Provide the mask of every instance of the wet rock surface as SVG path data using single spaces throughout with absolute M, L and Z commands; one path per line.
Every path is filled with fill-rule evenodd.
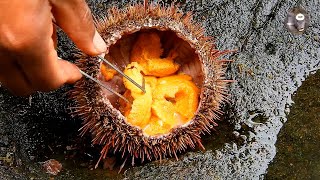
M 276 145 L 277 149 L 277 153 L 273 161 L 269 166 L 267 175 L 266 176 L 267 179 L 319 179 L 320 175 L 320 142 L 320 123 L 319 125 L 320 118 L 320 70 L 316 74 L 309 76 L 307 80 L 302 85 L 294 96 L 293 99 L 295 103 L 290 110 L 290 114 L 288 116 L 288 120 L 284 126 L 280 131 Z
M 69 151 L 66 147 L 75 144 L 86 144 L 90 146 L 89 138 L 80 141 L 77 130 L 81 125 L 81 121 L 68 115 L 72 102 L 68 101 L 66 93 L 71 87 L 65 87 L 51 93 L 38 93 L 29 98 L 19 98 L 11 96 L 4 88 L 0 88 L 0 156 L 4 158 L 8 152 L 14 154 L 13 163 L 7 162 L 0 164 L 0 176 L 4 179 L 20 179 L 41 178 L 49 176 L 41 170 L 41 163 L 52 158 L 59 160 L 65 168 L 56 179 L 84 179 L 125 178 L 129 179 L 144 178 L 153 179 L 176 178 L 193 179 L 201 177 L 205 179 L 256 179 L 263 178 L 269 164 L 277 153 L 275 145 L 279 131 L 287 120 L 287 115 L 293 102 L 291 96 L 308 76 L 312 72 L 317 71 L 320 67 L 320 8 L 317 4 L 318 0 L 301 1 L 267 0 L 245 1 L 224 1 L 220 0 L 208 1 L 179 1 L 183 11 L 193 11 L 197 21 L 202 21 L 206 28 L 207 34 L 215 37 L 218 49 L 238 49 L 239 52 L 228 57 L 236 61 L 229 66 L 228 77 L 237 81 L 230 86 L 231 101 L 225 108 L 227 112 L 223 119 L 222 126 L 217 128 L 217 136 L 215 140 L 210 136 L 205 136 L 207 151 L 202 152 L 194 151 L 179 155 L 179 161 L 169 159 L 161 162 L 153 162 L 127 169 L 123 175 L 117 175 L 113 172 L 108 174 L 100 171 L 90 171 L 90 164 L 98 154 L 94 149 L 73 151 L 74 159 L 63 161 Z M 297 36 L 291 34 L 285 29 L 283 22 L 289 9 L 300 4 L 310 13 L 310 26 L 305 34 Z M 106 9 L 112 5 L 123 6 L 129 1 L 92 0 L 88 2 L 94 14 L 99 17 L 103 17 Z M 74 45 L 60 32 L 59 41 L 59 53 L 62 58 L 73 60 Z M 82 161 L 89 164 L 80 170 L 71 166 L 75 163 L 83 160 L 74 160 L 82 155 L 87 159 Z M 166 5 L 172 1 L 159 1 Z

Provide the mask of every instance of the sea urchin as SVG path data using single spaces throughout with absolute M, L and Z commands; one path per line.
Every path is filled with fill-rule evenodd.
M 113 94 L 111 94 L 90 80 L 83 79 L 76 83 L 75 87 L 71 92 L 71 96 L 77 105 L 73 113 L 81 117 L 84 122 L 82 133 L 90 132 L 93 137 L 93 144 L 103 145 L 99 161 L 105 158 L 108 152 L 121 153 L 123 158 L 132 157 L 132 165 L 135 159 L 147 160 L 161 159 L 167 157 L 177 157 L 177 152 L 182 152 L 189 148 L 203 147 L 200 135 L 211 131 L 213 127 L 218 125 L 215 122 L 222 113 L 220 106 L 227 97 L 227 84 L 231 81 L 225 80 L 225 72 L 227 60 L 217 60 L 220 56 L 231 51 L 220 51 L 216 49 L 212 37 L 207 37 L 201 24 L 193 20 L 191 13 L 181 13 L 174 4 L 169 7 L 162 7 L 157 4 L 149 4 L 146 0 L 143 4 L 130 5 L 123 9 L 111 8 L 106 17 L 96 23 L 99 32 L 109 47 L 106 53 L 105 57 L 119 68 L 135 78 L 134 73 L 138 76 L 147 79 L 146 83 L 152 91 L 147 89 L 147 93 L 143 95 L 132 95 L 133 91 L 125 80 L 94 57 L 90 57 L 81 53 L 76 63 L 80 68 L 119 92 L 131 100 L 131 104 L 126 104 Z M 133 110 L 134 103 L 138 112 L 134 115 Z M 179 106 L 177 102 L 184 98 L 183 103 Z M 138 65 L 140 69 L 133 71 Z M 158 91 L 153 87 L 159 87 Z M 183 121 L 175 122 L 182 119 Z

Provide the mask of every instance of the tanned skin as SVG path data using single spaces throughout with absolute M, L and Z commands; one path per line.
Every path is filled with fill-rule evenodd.
M 38 91 L 47 92 L 58 88 L 66 83 L 74 83 L 82 77 L 76 66 L 64 60 L 60 60 L 55 49 L 57 41 L 56 38 L 56 24 L 72 39 L 79 49 L 89 55 L 98 55 L 106 51 L 106 45 L 95 29 L 91 13 L 89 8 L 84 0 L 0 0 L 0 80 L 1 84 L 10 90 L 13 94 L 21 96 L 26 96 Z

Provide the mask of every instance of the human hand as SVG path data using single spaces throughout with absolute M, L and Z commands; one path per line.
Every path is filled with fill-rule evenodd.
M 58 60 L 57 53 L 55 49 L 57 43 L 55 26 L 52 22 L 53 18 L 57 25 L 63 29 L 66 33 L 84 53 L 94 56 L 102 53 L 106 51 L 106 45 L 95 29 L 90 10 L 84 0 L 0 0 L 0 82 L 12 92 L 17 95 L 24 96 L 28 95 L 36 91 L 48 91 L 56 89 L 66 83 L 73 83 L 82 77 L 76 66 L 64 60 Z

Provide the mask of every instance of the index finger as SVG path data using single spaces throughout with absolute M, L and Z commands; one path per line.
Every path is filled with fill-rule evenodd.
M 75 43 L 79 48 L 87 54 L 92 55 L 98 55 L 105 52 L 107 47 L 105 43 L 95 28 L 94 23 L 91 12 L 88 6 L 84 0 L 50 0 L 52 7 L 52 12 L 58 26 L 62 28 L 62 29 Z

